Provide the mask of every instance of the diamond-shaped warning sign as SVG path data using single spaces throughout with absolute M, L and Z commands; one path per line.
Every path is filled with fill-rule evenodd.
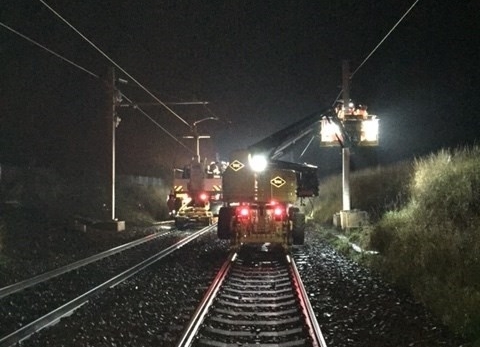
M 237 160 L 235 160 L 228 166 L 230 166 L 232 170 L 237 171 L 241 169 L 245 166 L 244 164 Z
M 278 176 L 274 177 L 276 178 L 271 179 L 270 183 L 277 188 L 279 188 L 285 184 L 286 182 L 282 177 Z

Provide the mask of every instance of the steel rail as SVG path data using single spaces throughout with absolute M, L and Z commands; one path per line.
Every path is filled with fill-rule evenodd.
M 186 347 L 190 345 L 205 317 L 216 296 L 216 295 L 228 273 L 236 256 L 236 252 L 232 252 L 222 266 L 203 298 L 181 336 L 176 346 L 179 347 Z
M 170 231 L 165 232 L 158 232 L 122 245 L 113 248 L 64 266 L 41 274 L 31 278 L 0 288 L 0 299 L 4 297 L 41 283 L 68 272 L 87 265 L 128 249 L 153 240 L 159 237 L 168 235 Z
M 302 340 L 264 344 L 257 342 L 245 345 L 274 346 L 291 346 L 303 345 L 308 341 L 308 346 L 323 347 L 327 346 L 307 294 L 294 260 L 289 255 L 285 255 L 287 267 L 283 275 L 268 275 L 269 279 L 281 277 L 285 277 L 287 283 L 279 287 L 279 285 L 272 291 L 271 284 L 264 284 L 264 280 L 249 279 L 249 284 L 235 284 L 234 279 L 226 279 L 232 271 L 237 272 L 235 277 L 244 277 L 239 269 L 233 270 L 236 253 L 232 253 L 227 259 L 212 282 L 205 295 L 182 334 L 175 347 L 189 347 L 195 344 L 195 339 L 203 328 L 214 321 L 222 324 L 248 326 L 262 325 L 269 326 L 280 324 L 298 323 L 300 317 L 294 316 L 281 320 L 275 319 L 271 320 L 271 316 L 277 316 L 301 312 L 302 319 L 308 336 L 307 340 Z M 262 300 L 266 302 L 243 303 L 242 306 L 271 307 L 278 305 L 294 305 L 298 300 L 299 308 L 274 312 L 255 312 L 255 317 L 264 317 L 264 319 L 249 319 L 227 318 L 232 315 L 236 315 L 235 311 L 228 311 L 222 310 L 217 307 L 217 311 L 227 316 L 223 317 L 208 316 L 214 301 L 223 302 L 217 297 L 226 281 L 230 283 L 228 291 L 235 294 L 223 294 L 223 298 L 228 301 L 229 298 L 235 300 L 237 295 L 250 297 L 249 294 L 259 293 L 276 294 L 275 296 L 268 296 Z M 241 337 L 249 336 L 251 331 L 234 331 L 230 332 L 228 328 L 216 328 L 212 326 L 209 331 L 222 335 L 232 337 L 236 336 Z M 264 335 L 279 336 L 298 333 L 303 329 L 293 327 L 288 330 L 280 331 L 265 332 Z M 202 342 L 212 346 L 237 346 L 240 342 L 228 342 L 208 339 Z M 293 296 L 291 301 L 289 295 L 282 295 L 284 291 L 296 293 L 297 300 Z M 242 286 L 242 290 L 236 290 L 234 286 Z M 211 321 L 207 322 L 207 316 Z M 281 304 L 276 302 L 280 300 Z
M 312 342 L 313 346 L 318 347 L 325 347 L 327 346 L 315 315 L 315 313 L 308 298 L 308 295 L 302 282 L 301 277 L 295 262 L 292 257 L 288 256 L 288 260 L 291 264 L 293 279 L 298 290 L 299 294 L 300 303 L 304 311 L 306 323 L 309 329 L 310 336 L 312 337 Z
M 216 223 L 193 233 L 175 244 L 165 249 L 110 279 L 45 315 L 15 331 L 10 334 L 0 338 L 0 346 L 12 346 L 24 340 L 34 333 L 39 331 L 55 323 L 65 316 L 69 315 L 82 306 L 87 303 L 90 298 L 108 288 L 112 288 L 126 280 L 137 273 L 192 241 L 216 227 Z

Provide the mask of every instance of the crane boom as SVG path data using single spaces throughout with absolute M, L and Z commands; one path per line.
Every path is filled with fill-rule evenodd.
M 319 196 L 317 166 L 301 163 L 279 160 L 285 150 L 309 134 L 321 135 L 321 144 L 328 142 L 343 146 L 366 143 L 371 144 L 378 141 L 378 137 L 369 137 L 367 123 L 373 128 L 378 127 L 378 120 L 368 116 L 365 110 L 346 110 L 342 107 L 335 109 L 329 108 L 309 115 L 243 150 L 238 150 L 232 153 L 227 167 L 222 176 L 223 198 L 223 206 L 219 211 L 217 234 L 220 239 L 229 239 L 233 245 L 238 246 L 245 243 L 278 243 L 286 247 L 303 244 L 306 217 L 303 208 L 302 198 Z M 262 164 L 255 168 L 253 164 Z
M 286 149 L 310 133 L 315 130 L 315 126 L 320 124 L 322 118 L 333 115 L 335 110 L 328 108 L 322 111 L 313 113 L 294 123 L 282 129 L 262 140 L 248 147 L 248 151 L 253 155 L 258 154 L 262 154 L 272 159 L 278 158 L 282 153 Z

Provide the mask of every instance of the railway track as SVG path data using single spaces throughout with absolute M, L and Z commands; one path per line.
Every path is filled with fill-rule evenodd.
M 146 253 L 140 258 L 136 258 L 136 264 L 125 269 L 125 265 L 108 269 L 108 271 L 100 276 L 92 274 L 92 266 L 98 265 L 114 254 L 120 253 L 135 247 L 138 254 L 143 252 L 137 246 L 156 239 L 158 237 L 150 237 L 118 247 L 51 272 L 9 287 L 0 289 L 3 296 L 0 301 L 0 324 L 1 328 L 0 341 L 0 346 L 11 346 L 27 338 L 32 334 L 41 330 L 70 314 L 98 294 L 125 281 L 139 272 L 204 234 L 212 230 L 214 226 L 210 226 L 188 234 L 184 237 L 173 236 L 169 246 L 159 247 L 157 246 L 155 252 Z M 101 265 L 96 267 L 96 271 L 104 270 Z M 117 259 L 109 259 L 114 263 L 118 263 Z M 30 315 L 26 318 L 24 312 L 28 311 Z
M 244 247 L 237 253 L 232 253 L 217 275 L 178 342 L 177 346 L 221 346 L 225 347 L 250 346 L 272 347 L 309 346 L 326 347 L 325 343 L 293 259 L 280 248 L 256 247 Z
M 171 229 L 167 229 L 161 230 L 141 238 L 107 250 L 94 255 L 66 265 L 50 271 L 46 272 L 25 280 L 0 288 L 0 299 L 9 295 L 19 292 L 23 290 L 45 282 L 69 272 L 86 266 L 111 256 L 152 241 L 158 238 L 167 236 L 171 233 Z
M 26 347 L 57 346 L 94 346 L 99 347 L 122 346 L 265 346 L 325 346 L 316 322 L 304 317 L 313 316 L 300 281 L 294 280 L 297 265 L 304 278 L 309 293 L 329 346 L 468 346 L 461 340 L 450 336 L 415 303 L 396 293 L 327 247 L 302 247 L 293 249 L 295 263 L 289 266 L 289 258 L 279 252 L 279 258 L 273 256 L 276 251 L 272 249 L 258 255 L 240 252 L 235 256 L 229 253 L 228 243 L 217 239 L 215 233 L 209 233 L 143 271 L 123 282 L 92 297 L 68 317 L 56 321 L 51 318 L 52 326 L 22 340 L 20 345 Z M 289 276 L 291 281 L 280 281 L 284 274 L 283 266 L 291 272 Z M 12 346 L 15 342 L 2 340 L 0 346 Z M 234 271 L 238 279 L 229 283 L 229 277 Z M 270 273 L 258 275 L 263 268 L 269 268 Z M 283 315 L 275 310 L 286 311 L 291 310 L 291 314 Z M 252 267 L 256 275 L 249 279 Z M 256 296 L 256 290 L 263 293 Z

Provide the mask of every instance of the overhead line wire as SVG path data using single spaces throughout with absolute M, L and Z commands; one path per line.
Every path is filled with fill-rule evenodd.
M 171 113 L 190 128 L 192 127 L 189 123 L 176 113 L 163 102 L 152 93 L 144 86 L 120 66 L 97 46 L 65 19 L 44 1 L 42 0 L 38 0 L 66 24 L 73 30 L 93 47 L 117 68 L 121 71 L 127 76 L 148 94 Z
M 171 137 L 179 144 L 193 154 L 194 152 L 172 134 L 161 125 L 143 110 L 137 105 L 133 102 L 123 93 L 121 93 L 122 97 L 126 99 L 134 108 L 139 110 L 143 115 L 149 119 Z
M 14 29 L 1 22 L 0 21 L 0 26 L 1 26 L 21 37 L 33 44 L 43 49 L 57 57 L 76 67 L 85 72 L 96 78 L 99 78 L 99 76 L 88 70 L 68 59 L 62 56 L 42 45 L 33 40 L 17 31 Z
M 404 19 L 416 5 L 419 1 L 420 0 L 416 0 L 402 16 L 394 25 L 389 31 L 380 41 L 374 48 L 361 63 L 350 75 L 349 78 L 351 80 L 355 74 L 359 71 L 368 60 L 377 50 L 390 35 L 396 28 Z M 339 99 L 343 91 L 343 89 L 342 88 L 337 96 L 332 106 L 336 105 L 335 104 Z
M 396 23 L 385 36 L 370 53 L 350 76 L 350 80 L 367 61 L 375 52 L 380 46 L 396 28 L 403 20 L 415 6 L 418 2 L 420 0 L 416 0 L 404 14 Z
M 99 79 L 100 77 L 96 74 L 83 67 L 48 48 L 30 38 L 14 29 L 5 24 L 0 21 L 0 26 L 1 26 L 21 37 L 31 43 L 41 48 L 60 59 L 87 73 L 88 74 L 93 77 Z M 179 144 L 190 152 L 195 153 L 172 134 L 155 120 L 135 103 L 131 100 L 122 92 L 120 92 L 123 98 L 124 98 L 136 109 L 156 125 L 163 131 L 172 138 Z

